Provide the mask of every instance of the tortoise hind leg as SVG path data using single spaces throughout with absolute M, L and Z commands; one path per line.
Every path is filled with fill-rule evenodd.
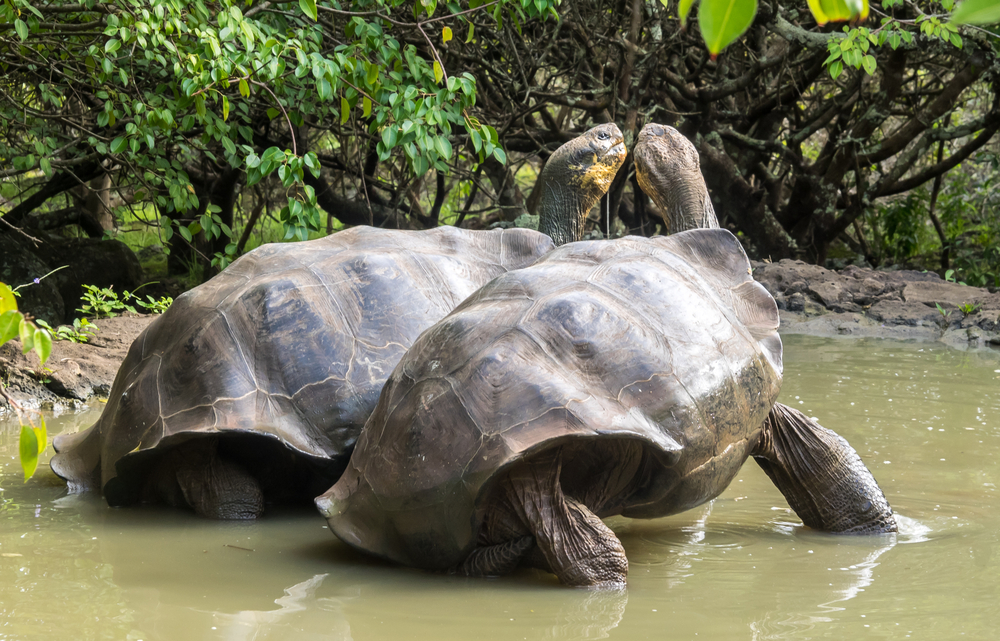
M 628 564 L 623 547 L 612 531 L 581 501 L 563 494 L 559 479 L 561 471 L 561 452 L 557 450 L 534 458 L 512 470 L 504 482 L 506 499 L 533 536 L 536 544 L 543 554 L 548 569 L 558 576 L 562 583 L 572 586 L 618 587 L 625 585 Z
M 815 529 L 839 533 L 857 533 L 861 534 L 895 532 L 897 528 L 891 508 L 873 476 L 847 441 L 832 431 L 824 428 L 798 411 L 781 404 L 775 404 L 765 422 L 761 440 L 751 454 L 785 497 L 791 507 L 807 526 Z

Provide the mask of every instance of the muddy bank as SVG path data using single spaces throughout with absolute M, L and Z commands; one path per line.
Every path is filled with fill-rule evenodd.
M 22 406 L 32 408 L 59 406 L 74 407 L 93 397 L 106 397 L 119 367 L 133 341 L 156 316 L 152 315 L 127 315 L 93 321 L 101 329 L 86 343 L 75 343 L 68 341 L 55 341 L 49 358 L 43 368 L 35 352 L 22 355 L 20 342 L 15 340 L 0 346 L 0 379 L 9 395 Z M 8 409 L 6 400 L 0 397 L 0 411 Z
M 829 336 L 878 337 L 938 341 L 960 348 L 1000 348 L 1000 293 L 943 280 L 937 274 L 907 270 L 880 271 L 852 266 L 836 272 L 802 262 L 785 259 L 777 263 L 753 263 L 754 277 L 765 286 L 777 302 L 781 317 L 781 332 Z

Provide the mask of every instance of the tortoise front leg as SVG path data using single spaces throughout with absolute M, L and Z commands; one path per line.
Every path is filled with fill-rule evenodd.
M 199 515 L 207 518 L 229 520 L 258 518 L 264 511 L 264 495 L 257 479 L 242 466 L 218 454 L 217 438 L 198 438 L 181 444 L 171 449 L 163 458 L 150 478 L 150 493 L 170 505 L 189 506 Z
M 514 571 L 530 550 L 534 542 L 532 536 L 525 536 L 498 544 L 478 547 L 472 551 L 459 567 L 458 571 L 467 576 L 502 576 Z
M 534 538 L 536 544 L 543 554 L 548 567 L 565 585 L 584 587 L 617 587 L 625 585 L 628 567 L 628 562 L 622 545 L 612 531 L 581 501 L 563 494 L 559 480 L 561 469 L 561 451 L 545 453 L 513 469 L 503 483 L 506 499 Z
M 861 534 L 895 532 L 897 527 L 891 508 L 873 476 L 847 441 L 832 431 L 823 427 L 800 412 L 781 404 L 775 404 L 764 424 L 761 440 L 751 454 L 785 497 L 791 507 L 808 527 L 838 533 L 857 533 Z
M 224 520 L 246 520 L 260 517 L 264 509 L 264 498 L 263 493 L 255 477 L 238 464 L 214 455 L 208 465 L 186 466 L 177 471 L 177 481 L 187 502 L 198 515 L 208 518 Z

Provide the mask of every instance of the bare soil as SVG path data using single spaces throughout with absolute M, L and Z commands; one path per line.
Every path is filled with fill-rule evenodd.
M 101 329 L 86 343 L 75 343 L 63 340 L 54 342 L 51 354 L 43 368 L 35 352 L 21 354 L 21 342 L 14 340 L 0 347 L 0 380 L 7 392 L 16 402 L 25 407 L 38 408 L 55 406 L 72 407 L 94 397 L 106 397 L 109 393 L 117 371 L 131 344 L 156 316 L 152 315 L 126 315 L 92 321 Z M 7 401 L 0 396 L 0 410 L 7 408 Z

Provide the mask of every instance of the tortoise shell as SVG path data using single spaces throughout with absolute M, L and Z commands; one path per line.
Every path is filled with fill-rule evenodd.
M 529 230 L 469 231 L 446 226 L 425 231 L 400 231 L 358 226 L 312 242 L 264 245 L 236 261 L 218 276 L 181 296 L 135 340 L 119 371 L 100 420 L 83 432 L 58 438 L 51 468 L 76 490 L 98 485 L 112 506 L 139 501 L 142 476 L 150 467 L 152 453 L 198 436 L 223 435 L 220 445 L 258 476 L 270 476 L 279 461 L 298 461 L 313 480 L 303 489 L 309 500 L 337 478 L 387 376 L 417 336 L 484 283 L 510 269 L 528 265 L 553 247 L 548 236 Z
M 690 231 L 667 237 L 573 243 L 554 250 L 532 266 L 497 277 L 421 336 L 392 372 L 342 477 L 317 503 L 336 535 L 354 547 L 404 564 L 428 568 L 454 567 L 475 547 L 492 488 L 511 465 L 554 447 L 563 446 L 562 482 L 582 496 L 614 475 L 613 456 L 620 443 L 642 446 L 645 460 L 638 489 L 612 502 L 624 516 L 650 518 L 677 513 L 716 497 L 731 482 L 760 436 L 761 427 L 780 390 L 782 363 L 776 303 L 752 277 L 748 261 L 737 239 L 724 229 Z M 586 469 L 574 468 L 573 447 L 598 449 L 607 455 L 576 457 Z

